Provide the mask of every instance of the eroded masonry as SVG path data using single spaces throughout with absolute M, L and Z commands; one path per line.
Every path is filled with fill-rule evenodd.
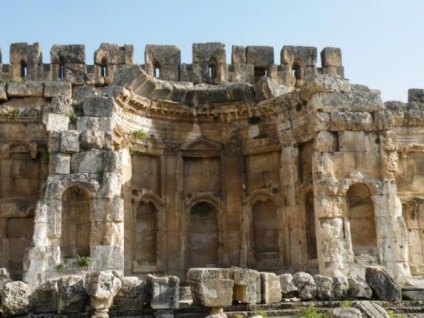
M 424 273 L 424 90 L 409 90 L 409 103 L 381 101 L 379 92 L 345 80 L 341 52 L 338 48 L 326 48 L 321 51 L 321 67 L 317 66 L 317 48 L 285 46 L 277 60 L 272 47 L 254 46 L 232 46 L 231 65 L 226 62 L 226 47 L 220 43 L 193 44 L 193 64 L 182 64 L 180 50 L 174 46 L 147 45 L 145 52 L 145 65 L 133 64 L 133 47 L 102 44 L 94 55 L 94 65 L 87 65 L 84 45 L 54 45 L 50 51 L 51 64 L 43 64 L 40 44 L 15 43 L 10 46 L 10 64 L 0 64 L 0 267 L 8 268 L 15 280 L 21 278 L 33 288 L 49 279 L 80 271 L 70 260 L 83 256 L 92 257 L 91 270 L 118 270 L 126 276 L 175 275 L 184 280 L 189 268 L 235 266 L 279 273 L 305 271 L 331 276 L 364 276 L 364 266 L 372 264 L 384 265 L 399 283 Z

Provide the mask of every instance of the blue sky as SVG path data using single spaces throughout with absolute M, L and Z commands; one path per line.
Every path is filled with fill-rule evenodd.
M 279 63 L 280 50 L 285 45 L 295 45 L 316 46 L 320 52 L 326 46 L 341 47 L 346 76 L 353 83 L 363 84 L 382 91 L 383 100 L 399 100 L 406 101 L 408 88 L 424 88 L 424 43 L 422 36 L 424 29 L 424 0 L 260 0 L 218 0 L 214 1 L 176 0 L 101 0 L 0 0 L 2 11 L 0 22 L 0 44 L 3 54 L 3 63 L 8 63 L 8 52 L 10 44 L 16 42 L 40 42 L 43 48 L 44 63 L 48 63 L 50 49 L 53 44 L 85 44 L 88 65 L 93 63 L 93 52 L 103 42 L 121 44 L 135 44 L 135 63 L 144 64 L 144 48 L 146 44 L 176 44 L 182 51 L 182 62 L 191 63 L 191 45 L 196 42 L 225 42 L 228 56 L 232 45 L 268 45 L 274 47 L 275 61 Z

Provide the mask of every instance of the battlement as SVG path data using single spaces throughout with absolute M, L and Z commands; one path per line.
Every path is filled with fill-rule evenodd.
M 264 75 L 283 85 L 300 87 L 310 78 L 318 74 L 326 74 L 343 77 L 344 73 L 341 50 L 337 48 L 324 48 L 321 52 L 321 67 L 317 67 L 317 48 L 313 47 L 293 46 L 284 46 L 280 53 L 280 64 L 275 63 L 273 47 L 265 46 L 242 46 L 232 45 L 231 64 L 227 64 L 225 44 L 216 43 L 194 43 L 192 49 L 192 64 L 181 63 L 181 51 L 178 47 L 169 45 L 146 45 L 145 52 L 145 64 L 141 65 L 146 73 L 161 80 L 191 82 L 195 84 L 205 83 L 212 84 L 218 84 L 229 82 L 254 84 Z M 43 64 L 42 49 L 39 43 L 13 43 L 10 47 L 10 64 L 2 64 L 2 56 L 0 47 L 0 78 L 16 81 L 25 80 L 60 81 L 67 82 L 77 85 L 87 84 L 98 85 L 106 85 L 112 83 L 117 70 L 129 67 L 134 65 L 134 45 L 119 46 L 115 44 L 102 43 L 94 53 L 93 65 L 86 64 L 86 54 L 84 45 L 54 45 L 50 51 L 50 64 Z

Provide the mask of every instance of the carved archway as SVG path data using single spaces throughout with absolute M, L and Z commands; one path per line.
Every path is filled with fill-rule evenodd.
M 350 241 L 352 246 L 352 250 L 355 256 L 366 255 L 378 256 L 377 243 L 377 237 L 375 217 L 374 206 L 371 196 L 371 192 L 368 186 L 362 183 L 355 183 L 349 187 L 349 189 L 346 194 L 347 212 L 347 218 L 350 237 Z
M 283 252 L 284 244 L 282 222 L 280 210 L 280 202 L 274 194 L 268 190 L 256 190 L 244 201 L 243 210 L 243 225 L 242 230 L 243 234 L 242 247 L 242 252 L 241 266 L 253 267 L 263 270 L 271 270 L 282 266 L 283 262 Z M 258 244 L 262 239 L 258 236 L 262 236 L 263 240 L 259 247 Z M 266 211 L 266 209 L 272 209 L 272 211 Z
M 223 242 L 222 238 L 225 231 L 225 219 L 223 209 L 223 203 L 221 199 L 214 196 L 213 193 L 205 192 L 195 193 L 188 197 L 184 202 L 184 216 L 182 226 L 185 239 L 183 246 L 186 268 L 190 267 L 194 265 L 198 267 L 213 266 L 220 266 L 223 262 Z M 190 255 L 200 248 L 203 243 L 216 251 L 211 251 L 211 255 L 204 255 L 203 259 L 209 264 L 204 264 L 200 261 L 194 262 Z M 199 242 L 198 246 L 193 246 L 193 240 L 205 240 L 205 242 Z M 201 226 L 202 220 L 208 224 Z M 212 262 L 215 257 L 216 261 Z M 204 233 L 201 232 L 204 228 Z
M 164 269 L 166 253 L 166 225 L 165 203 L 153 190 L 142 190 L 133 192 L 132 201 L 133 205 L 133 226 L 132 253 L 132 271 L 136 273 L 158 272 Z M 141 247 L 140 244 L 147 244 Z
M 92 213 L 91 211 L 89 195 L 85 189 L 75 186 L 73 186 L 68 188 L 63 192 L 62 203 L 61 237 L 60 243 L 61 249 L 61 254 L 62 258 L 73 258 L 77 256 L 90 256 L 91 224 L 90 218 Z

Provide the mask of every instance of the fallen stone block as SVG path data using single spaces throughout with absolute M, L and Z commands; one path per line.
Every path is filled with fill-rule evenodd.
M 147 275 L 147 289 L 150 296 L 150 304 L 151 308 L 156 309 L 175 309 L 179 308 L 179 293 L 180 281 L 178 277 L 174 276 L 161 277 L 157 277 L 152 275 Z
M 260 273 L 261 281 L 261 291 L 262 295 L 261 299 L 263 303 L 268 304 L 277 303 L 281 301 L 282 297 L 280 281 L 277 275 L 273 273 L 268 273 L 262 272 Z
M 286 273 L 278 276 L 280 281 L 281 289 L 283 298 L 290 298 L 297 297 L 298 295 L 298 289 L 294 283 L 293 281 L 293 277 L 290 273 Z
M 317 287 L 317 298 L 322 299 L 333 299 L 334 297 L 334 290 L 333 279 L 330 277 L 325 276 L 321 275 L 314 275 L 314 277 L 313 277 Z
M 304 300 L 312 299 L 316 298 L 317 293 L 317 289 L 316 284 L 313 278 L 310 274 L 303 272 L 298 272 L 293 275 L 293 280 L 299 291 L 299 297 Z
M 146 286 L 145 282 L 136 277 L 124 277 L 122 280 L 122 284 L 121 288 L 118 292 L 114 298 L 114 302 L 113 306 L 114 310 L 140 310 L 145 306 L 148 299 L 148 295 Z
M 260 273 L 256 270 L 237 268 L 231 268 L 230 273 L 230 278 L 234 280 L 233 300 L 243 303 L 255 304 L 261 302 L 261 282 Z
M 334 295 L 336 299 L 346 299 L 348 295 L 349 289 L 349 283 L 347 278 L 343 276 L 337 276 L 333 278 L 334 294 Z
M 208 307 L 223 307 L 232 305 L 234 281 L 229 278 L 230 269 L 210 268 L 193 268 L 188 270 L 188 280 L 191 290 L 194 304 L 199 304 Z
M 371 289 L 366 282 L 366 281 L 359 277 L 350 277 L 348 278 L 349 286 L 349 296 L 353 298 L 371 299 L 372 297 L 372 291 Z
M 101 271 L 99 272 L 92 272 L 87 275 L 86 280 L 87 292 L 90 298 L 90 306 L 94 312 L 93 317 L 108 317 L 109 309 L 113 303 L 114 298 L 117 293 L 121 287 L 121 280 L 111 272 Z
M 332 310 L 331 309 L 330 316 L 332 318 L 361 318 L 363 317 L 361 311 L 355 308 L 336 308 Z
M 83 312 L 88 304 L 89 298 L 87 293 L 84 287 L 84 280 L 80 276 L 72 275 L 70 276 L 64 276 L 58 280 L 58 310 L 57 310 L 59 314 L 68 313 L 76 313 Z
M 3 313 L 7 316 L 21 315 L 29 312 L 30 308 L 30 303 L 31 291 L 27 284 L 20 281 L 13 281 L 5 284 L 0 293 L 1 301 L 1 306 Z
M 33 303 L 33 309 L 32 309 L 34 313 L 49 313 L 57 311 L 58 297 L 57 280 L 49 280 L 44 283 L 37 287 L 37 288 L 32 295 Z
M 387 313 L 380 305 L 375 302 L 367 301 L 358 301 L 353 307 L 361 311 L 363 315 L 363 317 L 382 318 L 390 318 L 390 317 Z
M 365 270 L 366 281 L 373 291 L 377 297 L 381 300 L 386 300 L 390 301 L 401 300 L 401 290 L 399 287 L 388 273 L 384 267 L 380 266 L 368 266 Z

